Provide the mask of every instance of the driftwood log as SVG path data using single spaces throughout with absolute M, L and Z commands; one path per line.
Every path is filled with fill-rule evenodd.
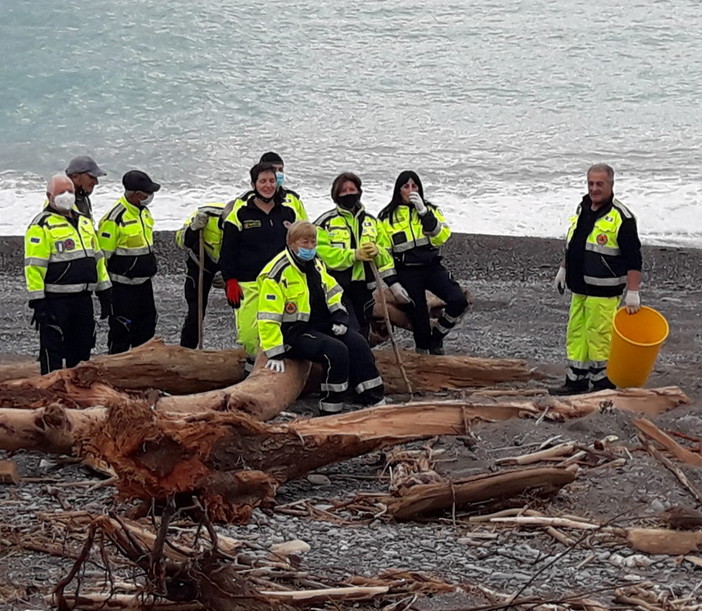
M 57 399 L 69 407 L 109 405 L 124 399 L 123 394 L 115 390 L 141 391 L 152 389 L 175 395 L 218 391 L 213 396 L 198 395 L 197 402 L 216 403 L 244 379 L 243 363 L 246 357 L 242 350 L 199 351 L 165 344 L 158 338 L 123 354 L 96 357 L 69 370 L 59 370 L 46 375 L 6 380 L 0 384 L 0 405 L 23 407 L 46 405 Z M 441 390 L 491 386 L 503 382 L 517 383 L 540 377 L 524 361 L 515 359 L 486 359 L 461 356 L 432 356 L 403 351 L 403 361 L 414 388 L 419 391 L 430 392 Z M 404 384 L 391 350 L 375 350 L 376 359 L 388 392 L 403 392 Z M 270 383 L 285 394 L 287 387 L 298 378 L 304 386 L 308 366 L 286 359 L 286 372 L 265 378 L 265 388 L 271 392 Z M 311 391 L 319 389 L 318 375 L 306 388 Z M 11 375 L 11 371 L 5 366 L 4 375 Z M 15 371 L 21 374 L 25 369 L 21 367 Z
M 607 391 L 569 398 L 549 398 L 544 402 L 518 401 L 471 404 L 463 402 L 421 403 L 367 409 L 341 415 L 276 425 L 266 424 L 242 411 L 230 412 L 171 413 L 145 399 L 132 399 L 110 408 L 66 409 L 57 405 L 33 410 L 0 409 L 0 449 L 31 449 L 48 452 L 72 453 L 83 458 L 96 458 L 109 464 L 119 477 L 117 487 L 125 497 L 163 500 L 175 494 L 196 494 L 217 520 L 241 522 L 247 520 L 255 506 L 271 503 L 279 485 L 327 465 L 378 449 L 413 440 L 442 435 L 464 435 L 478 422 L 529 416 L 556 419 L 577 418 L 599 409 L 605 404 L 654 416 L 688 400 L 678 389 L 668 388 L 631 393 Z

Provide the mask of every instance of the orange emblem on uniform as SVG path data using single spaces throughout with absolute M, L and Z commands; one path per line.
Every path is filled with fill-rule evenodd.
M 289 302 L 285 304 L 285 313 L 290 314 L 294 314 L 297 310 L 297 306 L 295 303 Z
M 598 244 L 603 245 L 607 243 L 608 239 L 608 237 L 604 234 L 599 234 L 596 239 Z

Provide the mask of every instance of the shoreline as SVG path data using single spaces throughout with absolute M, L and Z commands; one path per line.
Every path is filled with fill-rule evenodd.
M 477 279 L 486 280 L 499 277 L 503 280 L 522 280 L 547 278 L 556 273 L 565 243 L 563 239 L 520 236 L 499 236 L 486 234 L 454 233 L 442 250 L 445 263 L 459 279 L 466 281 Z M 665 286 L 669 284 L 690 284 L 702 280 L 702 247 L 643 245 L 644 280 L 648 286 Z M 158 261 L 160 275 L 179 275 L 184 273 L 184 252 L 177 247 L 174 241 L 175 231 L 155 231 L 155 250 Z M 23 236 L 0 236 L 0 274 L 22 276 L 24 261 Z M 672 278 L 671 271 L 676 275 Z

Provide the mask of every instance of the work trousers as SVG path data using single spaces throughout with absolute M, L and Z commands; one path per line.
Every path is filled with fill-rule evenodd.
M 348 312 L 350 320 L 350 327 L 360 333 L 364 338 L 368 339 L 370 330 L 373 310 L 375 303 L 373 292 L 367 286 L 366 281 L 353 281 L 343 290 L 342 301 Z
M 109 318 L 108 349 L 110 354 L 120 353 L 142 344 L 154 337 L 157 318 L 157 314 L 154 299 L 152 283 L 150 279 L 141 284 L 130 285 L 113 282 L 112 299 L 112 314 Z
M 258 287 L 256 281 L 238 283 L 244 293 L 239 308 L 235 310 L 237 335 L 237 341 L 245 350 L 249 359 L 254 360 L 259 348 L 258 326 L 257 322 L 258 308 Z
M 187 314 L 182 328 L 181 335 L 180 345 L 189 348 L 196 348 L 198 344 L 199 332 L 198 293 L 199 277 L 199 265 L 189 257 L 186 261 L 186 275 L 184 287 L 184 293 L 187 306 Z M 202 313 L 203 319 L 207 307 L 209 294 L 211 290 L 214 273 L 205 268 L 203 275 L 202 295 L 203 299 L 203 309 Z
M 85 292 L 72 294 L 52 295 L 46 299 L 50 319 L 39 326 L 40 353 L 39 358 L 41 374 L 65 367 L 73 367 L 82 361 L 86 361 L 90 359 L 92 349 L 95 343 L 95 326 L 91 293 Z
M 429 291 L 444 301 L 446 305 L 434 328 L 434 339 L 441 342 L 460 318 L 468 307 L 468 303 L 462 289 L 447 270 L 438 261 L 429 265 L 398 267 L 396 270 L 398 279 L 409 295 L 413 302 L 408 308 L 416 349 L 422 352 L 428 351 L 432 342 L 432 333 L 428 306 L 425 291 Z
M 613 319 L 621 297 L 596 297 L 577 294 L 572 294 L 566 337 L 566 348 L 568 367 L 566 376 L 568 385 L 586 385 L 590 380 L 595 388 L 607 382 L 606 370 L 613 329 Z
M 343 335 L 335 336 L 310 328 L 286 341 L 291 347 L 286 357 L 320 363 L 322 367 L 322 381 L 320 385 L 322 393 L 320 404 L 322 411 L 333 412 L 341 411 L 343 407 L 343 395 L 350 388 L 356 393 L 359 402 L 365 405 L 373 405 L 384 398 L 384 386 L 368 343 L 357 331 L 350 329 Z

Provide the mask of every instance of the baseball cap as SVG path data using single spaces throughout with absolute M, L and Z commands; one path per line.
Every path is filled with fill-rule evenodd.
M 161 187 L 161 185 L 152 181 L 148 175 L 145 172 L 137 170 L 131 170 L 124 174 L 122 181 L 124 188 L 129 191 L 139 191 L 147 193 L 153 193 L 159 191 Z
M 100 168 L 94 160 L 89 156 L 77 156 L 72 159 L 65 171 L 66 175 L 86 173 L 95 178 L 107 175 L 106 172 Z

